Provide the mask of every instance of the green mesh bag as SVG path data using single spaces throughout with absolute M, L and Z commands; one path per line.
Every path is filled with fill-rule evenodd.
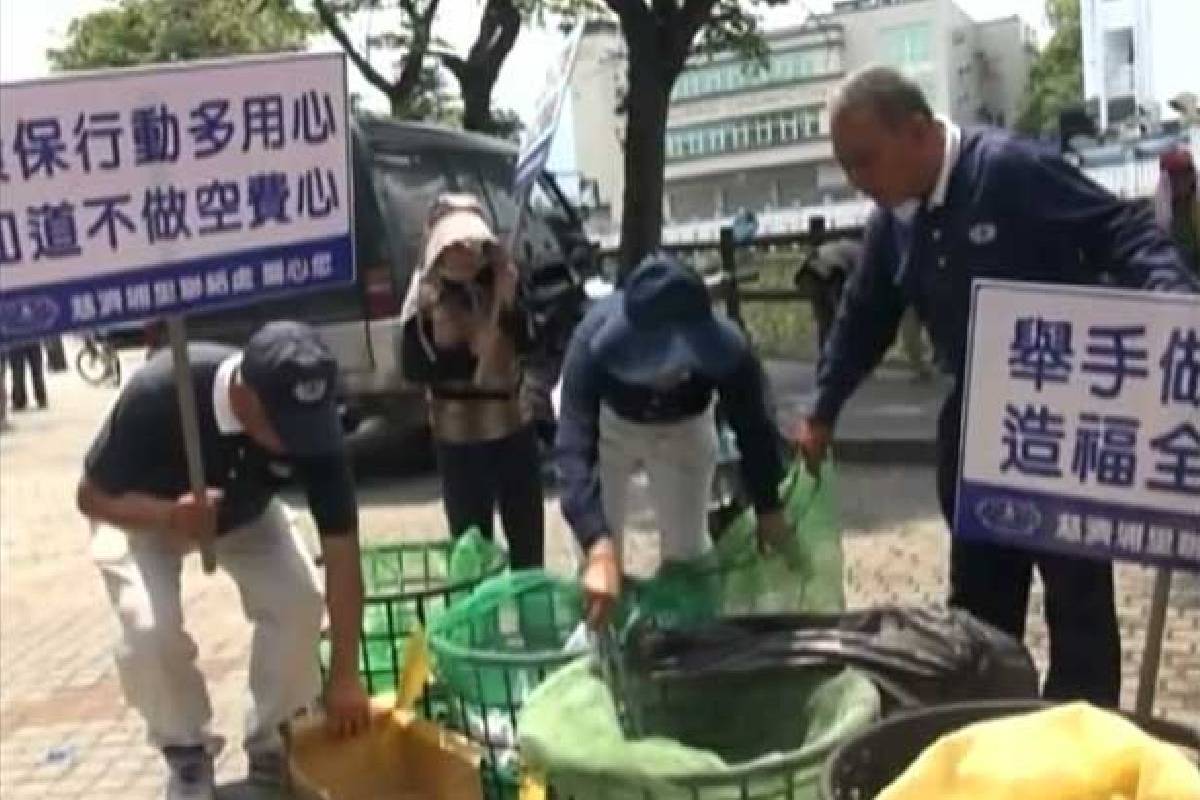
M 827 613 L 845 610 L 843 579 L 844 562 L 840 523 L 837 509 L 835 469 L 827 462 L 821 467 L 819 481 L 802 468 L 793 468 L 783 482 L 781 492 L 785 514 L 794 534 L 780 552 L 764 555 L 757 553 L 754 512 L 750 509 L 729 525 L 717 539 L 715 550 L 721 581 L 720 609 L 723 615 L 794 613 Z
M 713 551 L 690 562 L 665 562 L 653 578 L 630 585 L 638 615 L 652 618 L 664 629 L 700 625 L 723 616 L 792 613 L 829 613 L 844 610 L 843 551 L 836 501 L 834 468 L 826 462 L 818 480 L 799 467 L 790 471 L 779 489 L 792 535 L 778 553 L 760 554 L 755 534 L 756 520 L 753 509 L 745 511 L 718 533 Z

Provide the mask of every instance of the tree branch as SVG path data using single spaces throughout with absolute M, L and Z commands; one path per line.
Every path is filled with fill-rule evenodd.
M 423 11 L 416 16 L 413 21 L 412 39 L 409 52 L 405 57 L 400 76 L 392 92 L 405 103 L 417 89 L 426 57 L 430 48 L 432 20 L 441 0 L 430 0 Z M 409 14 L 417 12 L 412 0 L 400 0 Z
M 413 1 L 414 0 L 399 0 L 399 3 L 409 20 L 410 25 L 415 26 L 418 22 L 421 15 Z
M 479 34 L 468 55 L 468 62 L 491 74 L 496 75 L 513 47 L 519 35 L 521 23 L 521 13 L 511 0 L 488 0 L 480 24 Z
M 421 20 L 422 27 L 427 36 L 431 30 L 432 21 L 441 0 L 429 0 L 429 3 Z
M 467 62 L 460 56 L 451 52 L 436 50 L 431 50 L 429 54 L 439 59 L 444 67 L 458 80 L 460 84 L 464 81 L 467 70 Z
M 686 36 L 688 45 L 701 28 L 711 20 L 715 0 L 686 0 L 680 15 L 680 32 Z
M 313 0 L 313 5 L 322 23 L 338 43 L 365 79 L 386 95 L 390 95 L 393 89 L 393 84 L 374 68 L 370 63 L 357 49 L 346 32 L 337 16 L 326 4 L 325 0 Z
M 642 0 L 606 0 L 607 5 L 617 16 L 623 27 L 628 29 L 630 25 L 636 25 L 640 22 L 645 22 L 649 12 Z
M 668 56 L 677 72 L 682 70 L 691 51 L 692 42 L 702 27 L 711 22 L 713 8 L 717 0 L 686 0 L 679 16 L 679 23 L 673 27 L 673 38 Z

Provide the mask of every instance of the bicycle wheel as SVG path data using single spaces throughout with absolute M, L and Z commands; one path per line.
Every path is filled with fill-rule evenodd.
M 76 369 L 80 376 L 90 385 L 98 386 L 109 378 L 110 371 L 108 359 L 97 348 L 85 346 L 76 356 Z

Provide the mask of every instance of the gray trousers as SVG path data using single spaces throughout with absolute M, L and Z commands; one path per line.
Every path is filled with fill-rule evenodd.
M 91 555 L 100 571 L 122 632 L 115 657 L 126 701 L 145 718 L 150 743 L 155 747 L 205 745 L 215 750 L 217 740 L 209 730 L 213 714 L 205 682 L 197 664 L 198 646 L 184 627 L 180 588 L 183 557 L 170 547 L 164 534 L 154 531 L 128 531 L 102 523 L 92 523 Z M 236 582 L 246 616 L 253 626 L 249 675 L 249 707 L 246 721 L 245 748 L 251 753 L 278 750 L 282 745 L 278 728 L 299 710 L 312 707 L 321 688 L 317 652 L 324 602 L 312 560 L 289 520 L 283 504 L 276 499 L 259 518 L 216 539 L 216 561 Z

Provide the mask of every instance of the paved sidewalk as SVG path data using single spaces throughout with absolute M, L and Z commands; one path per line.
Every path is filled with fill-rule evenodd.
M 939 375 L 922 380 L 915 379 L 911 371 L 887 366 L 876 370 L 850 398 L 839 417 L 834 446 L 836 456 L 845 462 L 897 464 L 933 463 L 935 456 L 936 419 L 950 387 L 950 380 Z M 807 412 L 815 398 L 815 372 L 813 363 L 771 360 L 767 367 L 780 418 L 785 422 Z
M 50 376 L 51 410 L 12 415 L 12 428 L 0 434 L 0 799 L 83 798 L 90 800 L 147 800 L 161 796 L 161 758 L 144 744 L 141 720 L 124 709 L 110 653 L 116 629 L 101 583 L 86 554 L 87 531 L 74 509 L 73 495 L 81 455 L 114 392 L 89 388 L 70 373 Z M 847 466 L 840 478 L 852 603 L 935 600 L 944 596 L 945 531 L 936 510 L 930 467 Z M 200 647 L 200 665 L 209 679 L 217 731 L 229 739 L 217 765 L 225 800 L 255 796 L 235 784 L 245 772 L 239 742 L 249 636 L 232 582 L 223 574 L 206 578 L 192 562 L 183 577 L 187 621 Z M 1157 709 L 1160 714 L 1200 726 L 1200 589 L 1194 579 L 1182 582 L 1172 598 Z M 424 476 L 408 479 L 367 480 L 361 491 L 363 533 L 367 539 L 440 536 L 444 530 L 435 479 Z M 1118 568 L 1120 618 L 1125 650 L 1125 705 L 1131 706 L 1148 607 L 1149 572 L 1135 567 Z M 566 530 L 554 502 L 548 502 L 551 564 L 569 570 L 571 562 Z M 1045 651 L 1045 633 L 1036 599 L 1031 614 L 1030 643 L 1040 659 Z M 654 560 L 654 542 L 642 536 L 629 546 L 642 567 Z

